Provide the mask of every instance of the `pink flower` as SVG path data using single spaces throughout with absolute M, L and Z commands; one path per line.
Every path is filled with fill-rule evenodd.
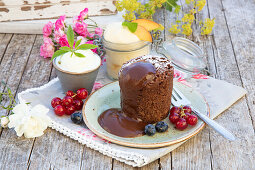
M 55 30 L 54 35 L 54 39 L 58 44 L 59 42 L 60 37 L 61 37 L 65 35 L 65 34 L 63 30 L 59 29 L 57 30 Z
M 61 47 L 66 46 L 70 47 L 68 43 L 67 37 L 68 36 L 64 35 L 63 36 L 59 38 L 59 43 Z
M 66 17 L 65 15 L 61 16 L 60 16 L 58 20 L 57 18 L 57 21 L 55 23 L 55 30 L 57 30 L 61 29 L 65 27 L 64 22 L 64 21 Z
M 103 33 L 103 29 L 98 27 L 95 29 L 95 34 L 99 35 L 101 37 Z
M 93 41 L 91 40 L 89 41 L 87 41 L 86 44 L 93 44 Z M 97 48 L 93 49 L 91 49 L 92 52 L 97 53 Z
M 50 20 L 46 25 L 45 23 L 45 26 L 43 28 L 43 36 L 45 37 L 49 37 L 50 36 L 52 32 L 53 24 Z
M 81 10 L 79 17 L 78 15 L 78 20 L 82 21 L 86 18 L 88 17 L 88 8 L 85 8 L 82 12 Z
M 81 36 L 86 37 L 88 34 L 87 26 L 89 26 L 84 22 L 76 22 L 73 29 L 75 32 Z
M 54 52 L 54 45 L 51 39 L 47 37 L 44 37 L 44 42 L 42 46 L 40 48 L 40 55 L 44 57 L 45 58 L 49 58 L 47 57 L 51 58 L 53 56 Z

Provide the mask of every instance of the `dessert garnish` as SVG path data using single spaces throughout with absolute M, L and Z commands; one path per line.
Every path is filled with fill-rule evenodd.
M 155 126 L 157 132 L 161 132 L 159 133 L 167 131 L 168 127 L 168 124 L 163 121 L 159 121 L 161 122 L 157 122 Z
M 83 120 L 81 112 L 75 112 L 77 113 L 73 113 L 71 116 L 71 120 L 74 122 L 72 123 L 78 124 L 82 124 Z
M 88 95 L 88 91 L 84 88 L 81 88 L 77 90 L 77 97 L 81 99 L 86 99 Z
M 150 20 L 144 19 L 138 19 L 131 22 L 126 22 L 126 21 L 122 23 L 122 26 L 126 26 L 129 30 L 131 32 L 135 34 L 139 39 L 143 41 L 147 41 L 152 42 L 152 37 L 150 33 L 150 31 L 155 30 L 160 28 L 160 24 L 157 23 Z
M 168 124 L 163 121 L 159 121 L 161 122 L 157 122 L 156 125 L 150 124 L 146 125 L 144 130 L 145 134 L 149 136 L 153 136 L 156 132 L 163 133 L 161 132 L 166 132 L 168 128 Z
M 54 113 L 59 116 L 63 116 L 66 112 L 66 111 L 65 107 L 61 105 L 56 105 L 58 106 L 54 107 Z
M 188 126 L 188 124 L 192 126 L 196 125 L 198 120 L 197 116 L 193 114 L 192 115 L 192 110 L 190 106 L 180 106 L 182 107 L 173 106 L 170 110 L 170 112 L 169 119 L 172 124 L 176 124 L 175 125 L 178 130 L 183 130 L 187 128 Z
M 139 19 L 132 21 L 132 23 L 136 23 L 140 26 L 144 27 L 147 31 L 150 31 L 158 29 L 161 27 L 160 24 L 157 23 L 153 21 L 146 19 Z
M 74 33 L 71 26 L 69 25 L 67 32 L 67 36 L 68 44 L 70 46 L 64 46 L 59 48 L 53 55 L 51 59 L 52 62 L 56 57 L 57 57 L 69 52 L 71 52 L 71 56 L 72 58 L 73 54 L 78 57 L 85 58 L 83 57 L 87 57 L 86 56 L 78 51 L 79 50 L 85 50 L 94 49 L 98 47 L 98 46 L 91 44 L 84 44 L 80 45 L 82 39 L 78 40 L 75 44 L 74 39 Z
M 88 91 L 84 88 L 79 88 L 75 94 L 73 91 L 68 91 L 66 92 L 66 96 L 63 97 L 63 99 L 56 97 L 51 100 L 51 105 L 54 109 L 55 114 L 59 116 L 67 115 L 71 115 L 76 111 L 81 110 L 83 105 L 83 99 L 86 99 L 88 95 Z
M 136 30 L 138 25 L 138 23 L 128 22 L 122 22 L 122 26 L 124 26 L 128 27 L 129 31 L 131 31 L 133 34 Z
M 179 118 L 179 119 L 176 123 L 175 125 L 178 130 L 183 130 L 187 128 L 188 126 L 188 125 L 185 119 L 183 118 Z
M 119 109 L 117 108 L 112 108 L 103 112 L 98 118 L 98 122 L 101 126 L 104 129 L 108 132 L 115 135 L 122 137 L 127 137 L 125 138 L 141 136 L 144 134 L 144 128 L 147 123 L 133 119 L 134 118 L 129 117 Z
M 152 136 L 156 133 L 156 129 L 154 125 L 153 124 L 149 124 L 145 126 L 145 130 L 144 130 L 146 135 L 151 136 Z

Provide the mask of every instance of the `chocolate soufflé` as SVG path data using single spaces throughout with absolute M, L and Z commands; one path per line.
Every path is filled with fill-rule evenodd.
M 171 99 L 173 84 L 174 69 L 171 65 L 171 61 L 166 58 L 157 56 L 142 56 L 130 60 L 123 65 L 119 73 L 119 81 L 121 97 L 121 107 L 122 111 L 129 117 L 145 123 L 155 123 L 160 121 L 166 118 L 169 112 L 170 107 L 171 103 Z

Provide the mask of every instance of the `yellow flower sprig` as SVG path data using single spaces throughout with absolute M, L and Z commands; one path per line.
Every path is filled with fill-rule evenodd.
M 180 5 L 177 4 L 177 0 L 149 0 L 146 4 L 142 4 L 136 0 L 117 0 L 115 4 L 118 11 L 124 11 L 125 9 L 125 14 L 123 14 L 123 18 L 128 21 L 136 20 L 135 19 L 139 18 L 152 19 L 153 14 L 155 13 L 157 8 L 161 8 L 163 6 L 168 10 L 172 11 L 172 8 L 174 8 L 173 12 L 177 14 L 179 17 L 178 13 L 182 10 L 179 9 L 181 9 Z M 173 34 L 180 34 L 180 33 L 187 36 L 191 35 L 193 31 L 192 29 L 192 25 L 196 20 L 198 24 L 199 23 L 201 34 L 202 35 L 208 35 L 211 33 L 215 23 L 215 19 L 206 18 L 203 22 L 202 20 L 200 21 L 196 19 L 195 15 L 201 11 L 203 11 L 202 10 L 206 4 L 206 0 L 185 0 L 185 4 L 182 6 L 186 5 L 191 8 L 189 12 L 188 13 L 184 13 L 182 18 L 176 20 L 176 23 L 172 23 L 170 28 L 168 31 Z
M 211 33 L 215 23 L 215 19 L 206 18 L 204 21 L 199 21 L 195 19 L 195 15 L 203 9 L 206 4 L 206 0 L 185 0 L 186 5 L 187 5 L 191 6 L 192 9 L 188 12 L 190 13 L 185 13 L 181 19 L 180 20 L 176 20 L 176 23 L 172 23 L 171 28 L 170 26 L 169 32 L 173 34 L 179 34 L 181 31 L 181 34 L 188 36 L 192 34 L 193 30 L 192 29 L 192 23 L 193 25 L 194 21 L 198 21 L 200 23 L 201 29 L 201 35 L 208 35 Z
M 170 27 L 169 32 L 173 34 L 177 34 L 182 30 L 178 28 L 178 24 L 174 24 Z
M 204 22 L 202 27 L 201 30 L 201 35 L 209 35 L 211 33 L 215 23 L 215 19 L 206 18 L 205 22 Z
M 161 8 L 164 6 L 168 10 L 172 11 L 173 7 L 174 8 L 174 12 L 178 13 L 180 9 L 180 6 L 175 2 L 179 0 L 150 0 L 144 4 L 142 4 L 136 0 L 117 0 L 115 4 L 116 7 L 118 11 L 125 11 L 125 14 L 123 14 L 123 18 L 128 21 L 130 21 L 135 20 L 138 15 L 138 18 L 152 19 L 153 14 L 156 12 L 156 9 Z

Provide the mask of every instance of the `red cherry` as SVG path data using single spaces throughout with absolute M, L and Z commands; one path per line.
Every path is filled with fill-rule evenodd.
M 191 125 L 192 125 L 192 126 L 197 124 L 198 120 L 197 116 L 193 115 L 190 115 L 187 120 L 187 123 Z
M 66 106 L 67 107 L 71 105 L 72 103 L 73 105 L 73 98 L 69 96 L 65 96 L 62 100 L 63 107 L 64 106 Z
M 180 118 L 176 123 L 177 124 L 175 124 L 177 129 L 182 130 L 186 129 L 188 125 L 185 119 L 184 118 Z
M 174 124 L 178 121 L 180 117 L 179 114 L 175 113 L 171 114 L 170 114 L 169 118 L 170 122 Z
M 66 115 L 70 115 L 74 113 L 76 111 L 76 107 L 73 105 L 69 105 L 71 106 L 66 107 Z
M 174 113 L 175 113 L 179 114 L 181 111 L 181 109 L 179 107 L 175 106 L 173 106 L 170 110 L 170 115 Z
M 184 111 L 184 113 L 188 113 L 191 114 L 192 110 L 190 106 L 185 106 L 182 108 Z
M 188 113 L 185 113 L 180 116 L 185 119 L 187 122 L 188 117 L 192 114 Z
M 81 99 L 77 96 L 77 95 L 77 94 L 73 96 L 73 100 L 83 100 Z
M 76 108 L 76 110 L 81 110 L 83 106 L 83 101 L 81 100 L 74 100 L 74 105 Z
M 81 99 L 86 99 L 88 95 L 88 91 L 84 88 L 79 88 L 81 89 L 77 90 L 77 96 Z
M 61 105 L 62 103 L 61 99 L 58 97 L 56 97 L 52 99 L 51 101 L 51 105 L 54 109 L 57 105 Z
M 66 111 L 64 106 L 60 105 L 57 105 L 54 109 L 55 114 L 59 116 L 63 116 L 64 115 Z
M 74 96 L 74 92 L 72 91 L 67 91 L 66 94 L 66 96 L 70 96 L 70 97 Z

